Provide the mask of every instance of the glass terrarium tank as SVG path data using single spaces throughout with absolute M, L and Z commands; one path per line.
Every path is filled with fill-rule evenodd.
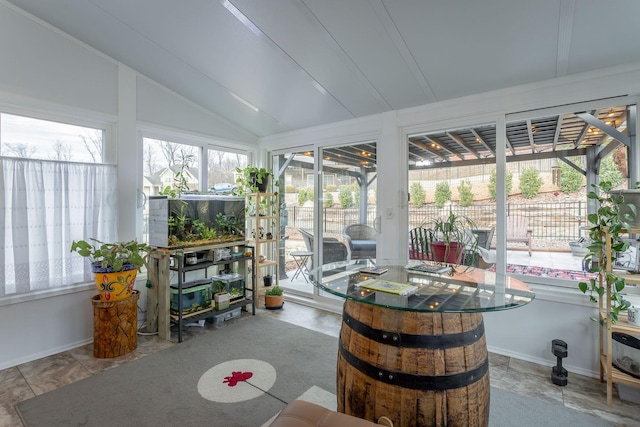
M 149 244 L 156 247 L 169 248 L 176 248 L 192 246 L 203 244 L 222 243 L 244 240 L 245 216 L 245 199 L 241 197 L 217 195 L 184 195 L 176 200 L 165 196 L 155 196 L 149 198 Z
M 612 351 L 613 354 L 612 363 L 616 368 L 636 378 L 640 378 L 640 339 L 629 334 L 614 332 L 612 335 L 613 342 Z
M 214 293 L 222 292 L 226 292 L 230 294 L 230 300 L 233 301 L 244 297 L 244 293 L 245 283 L 242 275 L 235 273 L 231 273 L 227 274 L 222 274 L 216 275 L 211 278 L 213 285 Z

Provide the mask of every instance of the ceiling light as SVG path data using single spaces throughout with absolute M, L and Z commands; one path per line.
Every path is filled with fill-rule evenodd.
M 259 112 L 259 109 L 252 104 L 240 97 L 232 92 L 229 93 L 237 100 L 249 108 L 257 112 Z
M 257 36 L 263 35 L 262 34 L 261 30 L 229 1 L 227 0 L 223 0 L 222 5 L 253 33 Z

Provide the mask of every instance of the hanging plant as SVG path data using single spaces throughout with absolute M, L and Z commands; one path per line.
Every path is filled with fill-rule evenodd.
M 629 222 L 633 220 L 637 212 L 636 207 L 630 204 L 624 204 L 622 197 L 612 194 L 612 186 L 611 182 L 603 181 L 600 185 L 592 184 L 594 190 L 587 193 L 588 198 L 598 203 L 597 211 L 588 215 L 587 220 L 593 226 L 588 230 L 591 243 L 588 247 L 589 252 L 584 258 L 585 265 L 589 266 L 589 272 L 596 275 L 587 281 L 579 282 L 578 287 L 583 293 L 588 294 L 592 302 L 596 302 L 605 297 L 607 286 L 611 289 L 611 298 L 610 311 L 606 314 L 613 323 L 617 322 L 619 313 L 628 309 L 631 303 L 623 298 L 622 292 L 625 287 L 625 279 L 607 272 L 607 266 L 615 261 L 615 254 L 625 252 L 629 247 L 629 242 L 621 236 L 626 234 L 630 228 Z M 607 235 L 611 246 L 611 257 L 606 257 Z M 629 213 L 621 213 L 621 207 L 628 208 Z M 603 317 L 599 321 L 604 325 L 607 317 Z M 599 320 L 594 317 L 591 317 L 595 321 Z

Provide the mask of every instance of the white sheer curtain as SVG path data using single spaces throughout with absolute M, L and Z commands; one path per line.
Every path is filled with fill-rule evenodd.
M 0 173 L 0 297 L 65 286 L 93 279 L 84 259 L 69 251 L 73 240 L 95 238 L 105 241 L 117 240 L 117 182 L 116 167 L 111 165 L 74 163 L 13 158 L 2 158 Z

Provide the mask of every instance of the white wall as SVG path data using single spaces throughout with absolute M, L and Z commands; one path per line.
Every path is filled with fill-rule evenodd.
M 118 149 L 109 151 L 110 158 L 123 163 L 118 176 L 119 183 L 127 183 L 119 193 L 120 239 L 136 237 L 135 223 L 138 214 L 135 188 L 142 186 L 142 150 L 131 150 L 138 138 L 136 128 L 143 121 L 145 126 L 197 135 L 201 138 L 249 148 L 256 146 L 257 140 L 255 136 L 212 114 L 97 51 L 79 42 L 7 3 L 0 1 L 0 109 L 22 114 L 44 114 L 53 118 L 83 120 L 111 125 Z M 96 293 L 92 285 L 70 293 L 58 291 L 45 299 L 41 298 L 8 297 L 0 301 L 0 369 L 12 366 L 69 349 L 93 341 L 93 311 L 90 299 Z M 141 292 L 140 305 L 144 306 L 146 288 L 142 282 L 135 285 Z
M 378 241 L 386 243 L 378 246 L 378 258 L 383 262 L 396 262 L 399 253 L 405 253 L 407 245 L 407 204 L 402 199 L 402 195 L 407 194 L 407 134 L 432 130 L 451 129 L 476 124 L 503 122 L 508 114 L 600 99 L 627 95 L 635 97 L 640 93 L 640 63 L 542 82 L 384 114 L 267 137 L 260 140 L 261 149 L 280 149 L 305 143 L 322 146 L 377 139 L 378 165 L 377 211 L 382 218 L 382 230 Z M 595 376 L 598 372 L 598 326 L 589 318 L 596 313 L 595 306 L 575 288 L 560 292 L 548 289 L 544 286 L 532 285 L 537 294 L 534 302 L 522 308 L 485 314 L 487 342 L 491 351 L 551 366 L 557 362 L 551 351 L 551 340 L 557 338 L 565 340 L 569 347 L 569 356 L 563 365 L 571 372 Z

